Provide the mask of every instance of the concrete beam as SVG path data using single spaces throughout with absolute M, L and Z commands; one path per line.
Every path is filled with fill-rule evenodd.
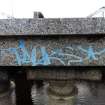
M 12 37 L 6 38 L 2 37 L 1 39 L 0 37 L 0 66 L 105 66 L 105 37 L 97 38 L 91 38 L 71 37 L 60 37 L 56 38 L 42 37 L 26 37 L 28 38 L 20 37 L 15 38 L 17 37 L 10 38 Z
M 33 19 L 0 19 L 0 36 L 4 36 L 19 35 L 23 35 L 27 36 L 34 35 L 40 35 L 38 36 L 43 35 L 76 35 L 74 34 L 81 35 L 88 35 L 93 34 L 91 35 L 100 34 L 105 34 L 105 19 L 103 18 L 68 18 L 70 19 L 65 18 L 63 19 L 59 18 L 55 19 L 39 18 L 35 18 Z M 36 15 L 34 16 L 36 17 Z
M 79 67 L 77 70 L 69 68 L 68 69 L 64 68 L 66 69 L 58 68 L 59 69 L 55 68 L 51 68 L 47 69 L 43 68 L 43 69 L 28 70 L 27 75 L 27 79 L 30 80 L 80 80 L 78 79 L 83 80 L 87 80 L 98 81 L 102 80 L 102 76 L 101 69 L 95 69 L 97 68 L 93 69 L 94 68 L 86 70 L 86 68 L 84 68 L 81 72 L 81 70 Z

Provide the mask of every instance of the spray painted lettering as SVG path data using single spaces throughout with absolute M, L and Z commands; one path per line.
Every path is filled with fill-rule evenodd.
M 88 46 L 88 48 L 83 48 L 80 46 L 79 45 L 76 49 L 76 51 L 75 50 L 74 52 L 75 48 L 68 46 L 70 47 L 66 47 L 63 49 L 64 48 L 60 49 L 53 49 L 49 54 L 46 48 L 44 47 L 37 48 L 36 46 L 32 46 L 31 44 L 30 49 L 26 48 L 25 43 L 25 41 L 24 40 L 20 40 L 19 43 L 18 47 L 16 48 L 0 49 L 0 54 L 2 55 L 6 52 L 8 52 L 14 55 L 15 55 L 15 60 L 19 66 L 27 64 L 31 64 L 32 66 L 43 65 L 50 65 L 55 61 L 60 62 L 60 64 L 65 65 L 71 65 L 73 63 L 84 63 L 84 61 L 88 60 L 89 62 L 98 61 L 99 57 L 100 56 L 105 53 L 105 48 L 100 51 L 98 51 L 98 52 L 94 50 L 92 46 Z M 41 56 L 38 59 L 37 54 L 39 50 Z M 67 52 L 63 50 L 66 49 L 67 51 Z M 81 53 L 78 53 L 79 51 Z M 3 56 L 4 58 L 6 57 L 4 56 Z M 73 53 L 76 52 L 77 52 L 77 53 Z

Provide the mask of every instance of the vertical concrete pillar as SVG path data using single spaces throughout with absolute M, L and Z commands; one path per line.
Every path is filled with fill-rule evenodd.
M 30 81 L 28 81 L 26 77 L 26 73 L 24 72 L 21 73 L 16 75 L 15 79 L 16 89 L 16 101 L 17 105 L 32 105 L 31 94 L 31 85 Z

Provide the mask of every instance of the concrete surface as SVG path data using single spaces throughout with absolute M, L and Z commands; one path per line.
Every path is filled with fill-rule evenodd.
M 103 18 L 54 18 L 56 19 L 48 18 L 35 18 L 33 19 L 0 19 L 0 36 L 15 35 L 26 35 L 24 36 L 30 35 L 28 36 L 35 35 L 66 35 L 76 35 L 74 34 L 80 35 L 99 34 L 104 34 L 105 32 L 105 19 Z M 37 17 L 37 16 L 38 15 L 34 16 Z

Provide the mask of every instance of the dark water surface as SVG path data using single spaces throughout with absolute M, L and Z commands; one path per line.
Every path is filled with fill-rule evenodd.
M 75 105 L 105 105 L 105 83 L 97 83 L 89 82 L 79 81 L 81 82 L 76 82 L 76 85 L 78 89 L 78 93 L 76 97 Z M 70 101 L 68 99 L 67 101 L 59 100 L 61 101 L 53 100 L 50 98 L 49 97 L 46 90 L 48 85 L 46 83 L 44 86 L 40 88 L 36 88 L 35 84 L 32 88 L 32 93 L 31 91 L 33 103 L 35 105 L 71 105 Z

